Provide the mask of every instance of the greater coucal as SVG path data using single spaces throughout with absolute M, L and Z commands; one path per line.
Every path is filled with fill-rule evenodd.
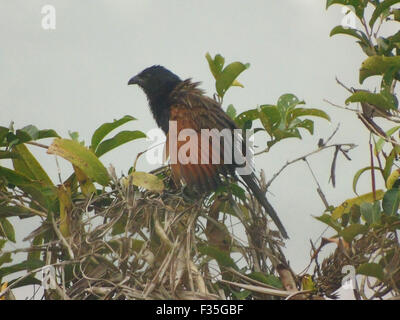
M 149 67 L 130 79 L 127 85 L 136 84 L 142 88 L 147 96 L 150 108 L 157 124 L 167 136 L 167 153 L 171 147 L 171 143 L 175 143 L 177 152 L 187 141 L 171 141 L 170 123 L 174 123 L 178 136 L 182 129 L 192 129 L 199 137 L 195 140 L 197 151 L 197 162 L 182 163 L 179 159 L 171 164 L 172 175 L 175 181 L 184 181 L 188 187 L 203 191 L 215 190 L 221 183 L 220 175 L 237 177 L 235 172 L 241 166 L 234 160 L 227 163 L 223 157 L 224 145 L 232 150 L 235 148 L 234 143 L 223 141 L 218 146 L 222 149 L 220 163 L 212 161 L 212 150 L 215 145 L 208 139 L 206 147 L 209 151 L 205 158 L 209 157 L 209 163 L 204 163 L 199 160 L 206 149 L 202 149 L 200 136 L 202 129 L 216 129 L 220 131 L 227 128 L 233 136 L 234 130 L 238 128 L 234 121 L 225 113 L 218 102 L 204 95 L 203 91 L 198 87 L 199 83 L 192 82 L 190 78 L 183 81 L 176 75 L 162 66 L 157 65 Z M 252 170 L 250 173 L 240 175 L 244 182 L 249 187 L 256 198 L 270 216 L 284 237 L 288 238 L 287 233 L 276 213 L 259 187 L 255 174 Z M 243 141 L 240 152 L 247 152 Z

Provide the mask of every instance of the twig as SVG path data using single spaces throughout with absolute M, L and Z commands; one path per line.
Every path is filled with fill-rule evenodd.
M 340 148 L 338 147 L 336 147 L 334 154 L 332 163 L 331 167 L 331 171 L 330 180 L 332 181 L 332 185 L 335 189 L 336 181 L 335 176 L 336 162 L 337 158 Z
M 32 213 L 41 217 L 46 218 L 47 218 L 47 214 L 43 212 L 30 207 L 25 206 L 14 201 L 12 201 L 10 202 L 16 205 L 16 206 L 31 212 Z
M 360 19 L 366 33 L 369 41 L 370 47 L 373 44 L 372 41 L 371 37 L 372 33 L 372 27 L 371 30 L 368 30 L 368 26 L 367 26 L 365 18 L 363 17 L 364 18 Z M 371 49 L 375 50 L 372 48 L 371 48 Z
M 43 144 L 32 141 L 28 141 L 30 142 L 26 142 L 24 143 L 32 145 L 46 149 L 47 149 L 50 147 Z
M 290 300 L 296 296 L 301 295 L 308 294 L 306 293 L 311 293 L 314 291 L 310 290 L 305 290 L 301 291 L 298 291 L 293 293 L 284 299 L 286 300 Z M 304 297 L 301 298 L 304 299 Z M 321 296 L 320 298 L 322 299 Z
M 371 177 L 372 182 L 373 198 L 375 202 L 376 200 L 376 187 L 375 176 L 375 172 L 374 168 L 375 168 L 374 164 L 373 147 L 370 138 L 369 145 L 370 149 L 370 153 Z M 371 139 L 371 136 L 370 137 Z
M 345 86 L 337 77 L 335 78 L 337 83 L 348 91 L 348 92 L 353 93 L 354 93 L 354 89 L 353 91 L 350 87 L 349 89 L 347 86 Z
M 54 231 L 55 231 L 59 239 L 60 239 L 67 249 L 70 257 L 73 261 L 74 257 L 74 254 L 71 247 L 70 246 L 64 237 L 61 232 L 58 228 L 53 215 L 50 211 L 50 213 L 52 222 Z
M 5 289 L 4 291 L 0 292 L 0 298 L 6 294 L 10 290 L 14 287 L 20 282 L 33 275 L 38 272 L 42 271 L 44 267 L 40 267 L 33 270 L 32 270 L 22 277 L 15 281 L 6 288 Z M 73 264 L 78 262 L 80 261 L 69 260 L 71 261 L 65 261 L 48 265 L 47 266 L 47 267 L 54 266 L 52 267 L 65 265 L 69 264 Z
M 265 294 L 282 297 L 288 297 L 293 293 L 288 291 L 282 290 L 272 289 L 259 286 L 250 285 L 233 282 L 221 279 L 220 278 L 219 282 L 227 283 L 228 284 L 245 289 L 256 292 L 260 293 Z
M 160 143 L 156 145 L 152 146 L 149 148 L 145 150 L 138 153 L 134 162 L 133 168 L 134 172 L 136 169 L 136 165 L 138 160 L 142 155 L 151 150 L 157 147 L 158 147 L 164 143 L 163 141 L 162 143 Z
M 286 164 L 281 167 L 266 184 L 267 189 L 271 184 L 284 169 L 290 165 L 294 163 L 304 159 L 321 151 L 326 149 L 340 147 L 346 147 L 350 148 L 346 151 L 353 149 L 358 146 L 352 143 L 347 143 L 345 144 L 337 144 L 327 145 L 329 146 L 324 145 L 313 151 L 295 159 L 290 161 L 287 161 Z
M 331 135 L 323 144 L 324 145 L 328 144 L 330 141 L 338 131 L 340 126 L 340 124 L 339 122 L 337 126 Z
M 341 106 L 333 103 L 326 99 L 323 99 L 323 101 L 331 105 L 331 106 L 335 106 L 334 107 L 346 110 L 354 112 L 360 112 L 356 109 L 354 109 L 346 107 Z
M 327 200 L 317 179 L 309 163 L 305 157 L 304 160 L 306 163 L 311 173 L 314 180 L 317 185 L 317 191 L 327 210 L 329 208 L 329 204 Z M 338 148 L 337 146 L 336 149 Z

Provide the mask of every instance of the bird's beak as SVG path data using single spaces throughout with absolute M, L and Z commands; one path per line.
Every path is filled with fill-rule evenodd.
M 128 81 L 128 85 L 136 84 L 141 85 L 143 83 L 143 79 L 141 78 L 137 75 L 133 77 Z

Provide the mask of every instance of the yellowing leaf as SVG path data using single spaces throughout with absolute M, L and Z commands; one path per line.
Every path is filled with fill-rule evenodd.
M 302 283 L 302 290 L 315 290 L 316 288 L 311 275 L 305 274 L 307 275 L 304 275 L 301 281 Z
M 87 148 L 76 141 L 68 139 L 62 139 L 56 138 L 50 146 L 47 153 L 59 155 L 76 166 L 80 169 L 90 178 L 104 186 L 108 185 L 109 179 L 108 173 L 106 169 L 93 152 Z
M 80 169 L 76 166 L 73 166 L 75 173 L 80 185 L 82 193 L 86 196 L 90 196 L 91 194 L 96 192 L 96 189 L 90 178 Z
M 133 184 L 139 187 L 142 187 L 148 190 L 153 191 L 161 192 L 164 188 L 164 184 L 162 180 L 158 177 L 155 175 L 144 172 L 140 172 L 136 171 L 131 173 L 132 184 Z
M 8 282 L 7 281 L 3 283 L 0 288 L 0 293 L 6 290 L 8 286 Z M 0 299 L 1 300 L 5 300 L 5 295 L 3 295 Z
M 238 81 L 236 80 L 234 80 L 231 86 L 236 86 L 244 88 L 244 85 Z
M 352 206 L 355 205 L 360 205 L 365 202 L 372 203 L 374 202 L 374 197 L 372 192 L 371 192 L 345 201 L 333 211 L 332 216 L 333 219 L 339 219 L 343 214 L 348 213 L 349 213 Z M 380 200 L 383 198 L 384 192 L 383 190 L 377 190 L 376 193 L 376 200 Z
M 399 179 L 400 175 L 400 169 L 397 169 L 393 171 L 387 179 L 386 184 L 387 189 L 391 189 L 394 183 Z
M 58 187 L 58 192 L 60 207 L 60 230 L 63 236 L 66 237 L 70 236 L 70 229 L 71 215 L 72 207 L 71 192 L 70 188 L 66 188 L 66 187 L 62 185 Z

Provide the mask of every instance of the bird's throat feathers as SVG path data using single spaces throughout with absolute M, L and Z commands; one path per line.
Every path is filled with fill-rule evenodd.
M 198 87 L 199 83 L 197 82 L 192 82 L 191 79 L 186 79 L 188 80 L 181 81 L 173 86 L 168 88 L 164 87 L 163 90 L 158 90 L 157 94 L 150 92 L 145 91 L 148 98 L 150 108 L 158 126 L 165 132 L 163 133 L 168 133 L 171 106 L 181 103 L 182 101 L 186 101 L 188 106 L 190 106 L 192 100 L 198 97 L 203 95 L 203 91 Z

